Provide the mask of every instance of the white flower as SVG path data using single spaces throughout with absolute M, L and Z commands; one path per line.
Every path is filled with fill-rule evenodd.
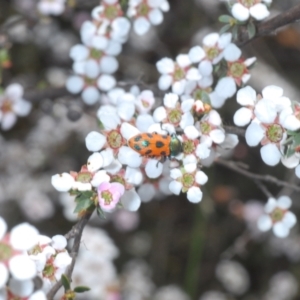
M 128 9 L 127 13 L 130 18 L 135 18 L 133 25 L 135 32 L 139 35 L 143 35 L 149 31 L 151 25 L 158 25 L 162 23 L 163 19 L 163 11 L 169 11 L 169 4 L 167 0 L 156 1 L 150 0 L 143 1 L 135 0 L 130 0 Z
M 13 127 L 17 120 L 17 116 L 23 117 L 28 115 L 30 113 L 32 104 L 23 99 L 23 87 L 18 84 L 10 84 L 5 90 L 4 94 L 0 94 L 0 118 L 1 128 L 4 130 L 8 130 Z
M 267 231 L 272 228 L 274 234 L 278 237 L 283 238 L 288 236 L 290 229 L 295 225 L 297 221 L 296 217 L 293 213 L 289 211 L 290 206 L 291 208 L 292 203 L 291 199 L 287 196 L 280 196 L 277 200 L 273 198 L 269 198 L 265 206 L 265 213 L 258 220 L 258 228 L 262 231 Z
M 196 68 L 192 67 L 192 62 L 187 54 L 181 54 L 176 57 L 176 62 L 168 58 L 164 58 L 157 62 L 156 66 L 160 74 L 162 74 L 159 79 L 158 85 L 161 90 L 168 90 L 171 85 L 172 87 L 172 92 L 179 95 L 183 94 L 185 90 L 187 82 L 191 80 L 192 81 L 196 81 L 200 80 L 202 76 Z
M 205 184 L 208 179 L 207 175 L 202 171 L 194 171 L 189 173 L 184 169 L 179 169 L 175 168 L 171 170 L 170 175 L 173 180 L 169 183 L 169 188 L 172 193 L 179 195 L 181 191 L 187 194 L 187 198 L 190 202 L 195 203 L 199 203 L 202 199 L 203 194 L 199 187 Z
M 231 11 L 232 15 L 238 20 L 243 22 L 249 19 L 249 17 L 252 17 L 257 20 L 260 21 L 268 17 L 270 13 L 269 12 L 267 7 L 266 4 L 268 4 L 272 1 L 266 0 L 262 0 L 262 2 L 266 2 L 265 3 L 261 3 L 261 1 L 252 2 L 254 4 L 250 4 L 250 2 L 246 0 L 242 0 L 237 3 L 233 4 Z

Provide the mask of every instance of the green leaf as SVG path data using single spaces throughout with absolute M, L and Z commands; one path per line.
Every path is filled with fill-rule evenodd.
M 97 205 L 97 214 L 100 219 L 106 219 L 106 215 L 105 214 L 99 205 L 98 207 Z
M 247 26 L 248 35 L 250 39 L 254 37 L 256 33 L 256 28 L 254 23 L 253 22 L 249 22 Z
M 298 147 L 300 144 L 300 133 L 299 132 L 295 134 L 294 137 L 293 145 L 296 147 Z
M 78 286 L 74 288 L 74 292 L 78 293 L 82 293 L 90 290 L 90 288 L 86 286 Z
M 70 290 L 71 286 L 70 287 L 70 282 L 66 275 L 64 274 L 62 274 L 61 279 L 62 284 L 65 290 L 66 291 Z
M 202 93 L 201 98 L 203 103 L 207 103 L 207 104 L 211 105 L 211 101 L 209 95 L 209 94 L 204 91 L 202 91 Z
M 232 27 L 232 32 L 233 40 L 237 40 L 238 38 L 238 26 L 236 25 Z
M 219 33 L 220 35 L 228 31 L 232 26 L 229 24 L 228 24 L 224 26 L 220 29 Z
M 228 15 L 222 15 L 217 19 L 222 23 L 230 23 L 232 19 L 232 17 Z
M 87 191 L 83 192 L 79 195 L 76 197 L 75 202 L 77 203 L 74 213 L 79 213 L 90 210 L 94 209 L 94 203 L 92 199 L 93 195 L 94 197 L 94 192 L 92 191 Z

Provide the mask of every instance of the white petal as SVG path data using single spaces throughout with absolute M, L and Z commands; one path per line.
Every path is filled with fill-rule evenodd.
M 135 185 L 140 185 L 142 183 L 143 177 L 142 173 L 139 168 L 135 168 L 127 167 L 126 168 L 125 176 L 124 177 L 127 183 Z
M 235 18 L 240 21 L 245 21 L 249 19 L 250 13 L 248 9 L 246 7 L 239 3 L 235 3 L 232 7 L 231 12 L 234 18 Z
M 236 85 L 234 80 L 230 77 L 224 77 L 219 80 L 215 88 L 216 93 L 221 97 L 228 98 L 232 97 L 235 94 L 236 90 Z
M 191 139 L 193 140 L 199 137 L 200 133 L 195 127 L 196 126 L 191 125 L 193 126 L 188 126 L 184 128 L 184 131 L 185 135 L 189 138 L 187 139 Z
M 282 123 L 283 127 L 289 130 L 294 131 L 298 130 L 300 127 L 300 121 L 295 115 L 291 115 L 287 117 L 286 117 Z
M 5 90 L 5 97 L 6 95 L 8 99 L 9 98 L 13 100 L 16 100 L 22 97 L 24 92 L 23 88 L 20 84 L 16 83 L 14 83 L 7 86 L 7 88 Z
M 116 58 L 111 56 L 103 56 L 100 62 L 100 71 L 103 73 L 111 74 L 117 71 L 117 70 L 119 66 L 118 62 Z
M 169 188 L 172 193 L 176 195 L 179 195 L 182 189 L 182 183 L 181 183 L 177 181 L 171 181 L 169 185 Z
M 225 48 L 225 49 L 223 53 L 225 60 L 230 61 L 228 62 L 233 62 L 239 59 L 242 53 L 242 52 L 235 44 L 231 43 Z
M 129 123 L 125 122 L 123 122 L 120 129 L 121 135 L 127 140 L 128 140 L 136 135 L 140 133 L 140 131 L 135 127 Z
M 283 224 L 289 228 L 291 228 L 297 223 L 297 219 L 294 213 L 293 213 L 289 211 L 288 210 L 285 214 L 283 220 L 282 218 L 282 222 L 285 223 Z
M 197 63 L 201 61 L 205 56 L 206 55 L 205 52 L 202 47 L 198 46 L 195 46 L 191 48 L 188 55 L 189 55 L 189 58 L 192 63 Z
M 137 119 L 136 120 L 136 125 L 138 129 L 142 132 L 147 132 L 150 126 L 155 123 L 153 117 L 151 115 L 147 114 L 142 114 L 144 115 L 138 115 Z
M 295 169 L 295 174 L 299 179 L 300 177 L 300 165 L 298 165 Z
M 34 284 L 32 280 L 27 280 L 21 281 L 11 278 L 9 281 L 9 288 L 11 292 L 15 295 L 21 297 L 19 298 L 23 298 L 23 297 L 27 299 L 28 296 L 31 295 L 34 289 Z
M 171 93 L 169 93 L 165 95 L 163 101 L 164 101 L 164 105 L 169 108 L 175 108 L 175 107 L 178 102 L 179 98 L 177 94 Z
M 225 134 L 222 130 L 218 129 L 215 129 L 211 131 L 209 135 L 210 135 L 211 138 L 214 143 L 218 144 L 222 143 L 225 139 Z
M 211 62 L 207 60 L 202 60 L 204 61 L 201 61 L 198 67 L 199 69 L 200 74 L 205 77 L 210 76 L 212 74 L 213 70 L 213 66 Z
M 210 149 L 206 144 L 202 143 L 201 143 L 197 146 L 196 151 L 196 153 L 199 158 L 201 159 L 205 159 L 209 157 L 211 149 L 210 151 Z
M 281 222 L 277 222 L 279 223 L 274 224 L 273 229 L 274 234 L 278 237 L 280 238 L 284 238 L 288 236 L 289 235 L 289 231 L 290 231 L 289 227 L 288 227 Z
M 252 122 L 247 128 L 246 131 L 245 136 L 247 144 L 251 147 L 257 146 L 263 138 L 265 134 L 265 132 L 261 126 L 257 123 L 256 122 Z
M 163 19 L 163 14 L 160 9 L 153 9 L 149 12 L 148 16 L 151 23 L 151 24 L 156 25 L 158 25 L 162 23 Z
M 219 39 L 219 34 L 217 33 L 211 33 L 207 35 L 203 38 L 203 44 L 208 47 L 212 47 L 216 46 L 217 43 Z
M 160 60 L 156 63 L 156 66 L 159 73 L 164 74 L 168 74 L 173 73 L 175 69 L 175 65 L 173 60 L 169 58 L 164 58 Z
M 158 85 L 159 89 L 164 91 L 168 89 L 171 85 L 173 80 L 172 76 L 165 74 L 167 75 L 164 75 L 160 76 L 158 83 Z
M 185 89 L 186 81 L 187 80 L 183 79 L 182 80 L 174 82 L 172 85 L 172 92 L 178 95 L 184 94 L 183 93 Z
M 264 19 L 268 17 L 270 13 L 265 5 L 261 3 L 258 3 L 251 7 L 250 6 L 249 12 L 250 10 L 250 15 L 254 18 L 259 21 Z
M 52 237 L 52 242 L 51 244 L 53 248 L 57 250 L 61 250 L 65 249 L 67 245 L 67 241 L 65 237 L 61 235 L 56 235 Z
M 27 299 L 30 300 L 47 300 L 45 293 L 42 291 L 39 290 L 35 292 Z
M 7 281 L 9 277 L 9 273 L 6 266 L 2 263 L 0 261 L 0 289 L 2 289 L 7 282 Z
M 260 216 L 258 220 L 257 225 L 259 229 L 260 230 L 264 232 L 270 230 L 272 226 L 272 221 L 269 215 L 263 215 L 261 216 Z
M 105 182 L 109 182 L 110 180 L 110 179 L 109 175 L 106 174 L 107 170 L 101 170 L 97 172 L 96 172 L 91 181 L 91 185 L 94 187 L 98 187 L 101 183 Z
M 261 156 L 263 160 L 267 165 L 274 166 L 278 164 L 280 162 L 281 154 L 276 145 L 274 144 L 267 144 L 260 149 Z
M 117 108 L 117 112 L 120 118 L 125 121 L 130 121 L 132 118 L 135 112 L 135 107 L 134 103 L 123 102 L 123 103 L 118 104 Z
M 66 84 L 66 88 L 69 92 L 74 94 L 78 93 L 83 89 L 84 85 L 84 81 L 81 77 L 77 76 L 71 76 L 67 79 Z
M 254 106 L 254 105 L 256 101 L 256 93 L 254 89 L 250 86 L 247 86 L 237 91 L 237 102 L 242 105 L 245 106 Z
M 89 105 L 93 105 L 98 102 L 100 98 L 100 94 L 99 90 L 95 87 L 93 86 L 89 86 L 84 89 L 81 95 L 82 98 L 85 103 L 85 104 Z
M 166 119 L 167 117 L 167 113 L 165 107 L 161 106 L 157 108 L 156 108 L 154 112 L 153 113 L 153 117 L 154 121 L 159 123 L 160 122 Z
M 13 277 L 14 278 L 18 280 L 24 280 L 31 279 L 35 276 L 37 272 L 35 263 L 27 256 L 23 255 L 17 255 L 13 257 L 12 257 L 9 262 L 9 268 L 11 273 Z
M 179 54 L 178 56 L 177 54 L 176 61 L 181 68 L 185 68 L 191 65 L 191 62 L 189 58 L 188 54 Z
M 248 109 L 249 108 L 242 107 L 235 112 L 234 117 L 234 121 L 235 125 L 239 126 L 243 126 L 247 125 L 251 121 L 253 114 L 252 110 Z
M 33 105 L 29 102 L 24 100 L 24 99 L 20 99 L 14 103 L 12 107 L 14 112 L 19 116 L 26 116 L 30 113 L 32 106 Z
M 87 77 L 92 78 L 94 79 L 98 77 L 99 73 L 100 73 L 99 66 L 96 60 L 90 59 L 85 63 L 85 73 Z
M 4 219 L 0 216 L 0 240 L 2 240 L 7 230 L 7 225 Z
M 198 184 L 203 185 L 208 181 L 208 176 L 202 171 L 197 171 L 195 178 L 195 179 Z
M 74 183 L 74 179 L 70 174 L 66 173 L 61 173 L 63 174 L 57 174 L 52 176 L 51 181 L 51 183 L 56 190 L 60 192 L 68 192 L 72 187 Z
M 141 202 L 141 200 L 139 196 L 136 192 L 135 189 L 130 189 L 132 190 L 125 191 L 124 195 L 122 196 L 120 200 L 124 207 L 126 209 L 130 211 L 137 211 L 140 206 Z
M 98 151 L 102 149 L 106 142 L 106 137 L 98 132 L 94 131 L 92 131 L 86 136 L 85 141 L 86 146 L 88 150 L 94 152 Z
M 270 85 L 270 86 L 265 87 L 262 91 L 263 98 L 269 99 L 270 100 L 278 98 L 282 96 L 283 94 L 283 89 L 280 87 L 274 85 Z
M 151 25 L 149 21 L 144 17 L 138 17 L 134 22 L 134 31 L 139 35 L 143 35 L 149 31 Z
M 211 102 L 213 108 L 219 108 L 223 106 L 226 100 L 226 97 L 221 96 L 216 92 L 215 91 L 209 94 L 209 95 Z
M 199 189 L 201 188 L 195 187 L 194 186 L 190 188 L 187 193 L 187 198 L 190 202 L 195 203 L 197 203 L 201 201 L 203 196 L 203 194 L 201 190 Z
M 182 115 L 181 120 L 179 124 L 182 129 L 187 128 L 185 127 L 190 126 L 194 124 L 194 118 L 191 112 L 187 112 Z
M 294 168 L 299 165 L 299 157 L 295 156 L 297 155 L 293 155 L 287 158 L 288 157 L 281 157 L 281 161 L 284 166 L 288 168 Z
M 218 46 L 220 49 L 224 49 L 225 47 L 231 43 L 232 38 L 232 34 L 228 32 L 227 33 L 223 33 L 220 37 L 218 41 Z
M 291 197 L 285 196 L 280 196 L 277 201 L 278 205 L 278 207 L 279 207 L 286 210 L 287 209 L 291 207 L 292 203 L 291 199 L 289 198 Z
M 102 155 L 98 152 L 96 152 L 89 156 L 87 163 L 87 167 L 90 172 L 94 172 L 100 169 L 103 165 L 103 159 Z
M 189 69 L 186 74 L 186 78 L 187 80 L 196 81 L 200 80 L 201 78 L 202 77 L 197 68 L 193 67 Z
M 181 173 L 180 169 L 176 168 L 174 168 L 170 170 L 170 176 L 172 179 L 176 179 L 182 177 L 182 171 Z
M 123 164 L 127 165 L 131 167 L 136 168 L 140 166 L 142 162 L 142 158 L 140 154 L 132 149 L 128 147 L 124 146 L 122 146 L 119 150 L 118 156 L 118 160 Z
M 14 249 L 19 250 L 29 250 L 37 244 L 38 240 L 38 230 L 33 226 L 27 223 L 23 223 L 13 227 L 13 228 L 10 233 L 10 242 Z
M 98 78 L 97 83 L 97 84 L 100 90 L 106 91 L 106 92 L 110 90 L 116 85 L 116 81 L 114 77 L 110 75 L 104 74 L 103 74 Z
M 266 204 L 264 209 L 266 213 L 271 214 L 276 207 L 277 207 L 277 203 L 276 199 L 271 197 L 272 198 L 269 198 L 267 203 Z
M 149 159 L 145 167 L 145 171 L 147 176 L 150 178 L 157 178 L 162 174 L 163 168 L 163 164 L 158 161 L 159 160 L 153 159 Z
M 15 113 L 11 112 L 8 112 L 4 114 L 1 121 L 1 126 L 2 130 L 7 130 L 11 129 L 16 122 L 17 121 L 17 117 L 16 117 Z
M 70 49 L 70 58 L 71 58 L 76 61 L 80 61 L 85 60 L 87 59 L 90 52 L 88 48 L 85 45 L 79 44 L 75 45 Z

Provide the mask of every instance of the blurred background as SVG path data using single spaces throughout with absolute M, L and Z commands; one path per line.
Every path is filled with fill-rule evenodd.
M 210 181 L 203 187 L 204 197 L 200 204 L 192 204 L 183 196 L 160 197 L 142 204 L 137 212 L 118 211 L 108 215 L 106 221 L 94 216 L 84 234 L 81 250 L 88 254 L 79 256 L 73 279 L 77 283 L 89 285 L 93 290 L 80 298 L 89 300 L 110 299 L 107 294 L 119 294 L 122 300 L 181 300 L 268 299 L 277 300 L 300 299 L 299 285 L 300 273 L 300 239 L 298 223 L 293 229 L 289 237 L 284 239 L 277 238 L 271 233 L 261 234 L 256 227 L 256 221 L 267 201 L 266 197 L 252 180 L 216 164 L 209 168 L 203 168 Z M 51 176 L 57 173 L 79 170 L 89 155 L 84 139 L 89 132 L 97 129 L 96 113 L 98 106 L 86 107 L 79 97 L 69 95 L 64 89 L 65 80 L 71 72 L 72 61 L 69 57 L 69 49 L 80 40 L 78 31 L 83 21 L 89 19 L 91 10 L 100 1 L 88 0 L 67 1 L 71 6 L 60 17 L 45 17 L 37 14 L 35 0 L 0 0 L 0 47 L 9 49 L 12 67 L 3 71 L 1 89 L 13 82 L 23 84 L 26 98 L 35 105 L 29 117 L 18 119 L 17 124 L 9 131 L 0 133 L 0 215 L 4 217 L 10 226 L 27 221 L 39 228 L 40 232 L 49 236 L 67 233 L 75 223 L 73 199 L 69 196 L 57 192 L 51 185 Z M 116 75 L 121 82 L 142 83 L 152 86 L 159 102 L 162 98 L 156 87 L 158 76 L 155 62 L 165 56 L 175 58 L 177 54 L 187 52 L 191 46 L 199 44 L 207 33 L 220 31 L 221 26 L 217 16 L 227 13 L 224 3 L 217 0 L 169 0 L 171 8 L 162 25 L 152 28 L 149 33 L 141 37 L 132 32 L 119 59 L 120 67 Z M 293 24 L 278 30 L 277 34 L 257 39 L 242 48 L 244 57 L 258 57 L 249 84 L 259 92 L 267 85 L 273 84 L 283 87 L 284 95 L 294 100 L 299 99 L 300 61 L 300 24 Z M 298 184 L 293 172 L 281 166 L 268 167 L 262 162 L 258 148 L 248 148 L 241 137 L 240 143 L 227 159 L 242 161 L 252 172 L 260 174 L 271 174 L 279 179 Z M 289 195 L 293 200 L 292 211 L 300 218 L 299 195 L 289 189 L 266 184 L 270 192 L 276 197 L 282 194 Z M 232 117 L 238 106 L 235 100 L 230 100 L 220 111 L 225 125 L 233 125 Z M 271 17 L 298 4 L 297 0 L 274 0 L 271 9 Z

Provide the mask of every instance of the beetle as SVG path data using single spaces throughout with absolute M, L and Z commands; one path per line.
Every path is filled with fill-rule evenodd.
M 129 139 L 128 142 L 129 147 L 144 156 L 152 158 L 160 158 L 160 161 L 163 162 L 165 161 L 167 157 L 170 158 L 176 156 L 182 152 L 182 143 L 179 139 L 175 133 L 168 135 L 163 135 L 155 132 L 153 133 L 144 133 L 138 134 Z

